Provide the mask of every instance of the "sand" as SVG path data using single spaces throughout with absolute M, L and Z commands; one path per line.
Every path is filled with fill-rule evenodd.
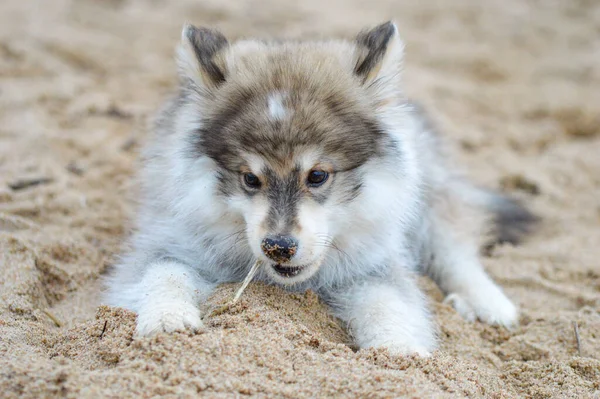
M 86 397 L 242 397 L 481 397 L 600 398 L 600 2 L 592 0 L 457 0 L 452 2 L 405 0 L 272 1 L 54 0 L 3 0 L 0 4 L 0 398 Z M 537 232 L 523 245 L 495 247 L 483 260 L 488 271 L 523 309 L 519 327 L 512 331 L 464 321 L 441 301 L 441 294 L 430 281 L 422 279 L 440 328 L 441 346 L 431 359 L 392 356 L 385 350 L 354 350 L 347 335 L 313 293 L 289 295 L 274 287 L 251 284 L 238 304 L 228 312 L 206 320 L 207 328 L 196 335 L 181 333 L 134 339 L 135 314 L 101 306 L 101 281 L 129 232 L 135 201 L 134 175 L 139 146 L 146 136 L 146 121 L 175 83 L 173 49 L 184 21 L 219 27 L 232 38 L 244 35 L 297 37 L 352 36 L 360 27 L 395 18 L 407 45 L 406 74 L 407 93 L 427 106 L 441 129 L 457 143 L 458 157 L 476 181 L 508 191 L 527 202 L 543 220 Z M 216 307 L 234 293 L 237 285 L 219 288 L 209 304 Z

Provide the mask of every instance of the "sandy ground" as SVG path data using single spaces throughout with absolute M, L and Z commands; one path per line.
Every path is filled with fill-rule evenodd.
M 234 1 L 98 0 L 1 0 L 0 5 L 0 397 L 191 397 L 199 393 L 211 397 L 326 397 L 600 397 L 600 19 L 600 3 L 595 0 L 438 0 Z M 464 322 L 451 308 L 440 303 L 441 295 L 430 281 L 423 280 L 441 329 L 442 348 L 430 359 L 392 357 L 384 350 L 354 351 L 347 346 L 348 337 L 313 294 L 289 295 L 273 287 L 252 285 L 232 312 L 209 318 L 207 330 L 193 336 L 181 333 L 133 340 L 135 314 L 100 306 L 101 279 L 128 232 L 128 219 L 134 210 L 133 180 L 139 144 L 144 138 L 146 121 L 175 83 L 172 55 L 183 21 L 219 27 L 232 38 L 243 35 L 305 37 L 353 35 L 361 27 L 394 18 L 407 42 L 406 79 L 409 94 L 429 107 L 441 128 L 458 143 L 459 156 L 475 179 L 492 187 L 501 187 L 524 199 L 544 219 L 539 231 L 520 247 L 497 247 L 483 260 L 488 270 L 522 308 L 521 324 L 515 331 Z M 236 287 L 221 287 L 210 303 L 220 304 Z

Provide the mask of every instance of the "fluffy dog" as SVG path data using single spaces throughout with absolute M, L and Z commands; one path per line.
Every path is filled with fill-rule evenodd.
M 400 76 L 404 48 L 395 25 L 390 22 L 359 34 L 354 41 L 288 42 L 239 41 L 231 44 L 220 32 L 186 25 L 178 51 L 179 93 L 164 107 L 155 125 L 154 134 L 144 156 L 142 201 L 131 251 L 122 257 L 109 281 L 108 303 L 138 312 L 137 333 L 143 335 L 202 327 L 199 305 L 219 283 L 242 281 L 257 259 L 265 263 L 256 278 L 292 290 L 314 289 L 347 326 L 359 347 L 388 347 L 393 353 L 428 355 L 436 346 L 436 334 L 425 301 L 415 281 L 415 274 L 424 273 L 431 277 L 446 295 L 446 300 L 465 318 L 509 327 L 517 322 L 518 310 L 482 268 L 478 254 L 482 244 L 500 241 L 516 242 L 535 217 L 513 200 L 469 182 L 449 161 L 440 138 L 420 110 L 404 97 Z

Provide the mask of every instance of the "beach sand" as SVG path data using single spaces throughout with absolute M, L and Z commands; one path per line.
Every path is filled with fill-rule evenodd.
M 277 1 L 51 0 L 3 0 L 0 4 L 0 398 L 89 397 L 241 397 L 463 397 L 600 398 L 600 2 L 591 0 L 551 1 L 517 0 L 395 1 Z M 206 329 L 196 334 L 179 333 L 134 339 L 135 314 L 124 310 L 101 306 L 102 276 L 109 271 L 128 234 L 135 208 L 135 175 L 138 150 L 145 139 L 148 119 L 176 84 L 173 54 L 184 21 L 219 28 L 230 37 L 352 37 L 359 29 L 394 18 L 406 43 L 405 81 L 407 93 L 429 109 L 440 130 L 456 144 L 458 159 L 476 181 L 523 199 L 543 220 L 538 229 L 522 246 L 497 246 L 482 260 L 487 270 L 521 308 L 520 326 L 512 331 L 464 321 L 446 304 L 431 281 L 423 279 L 440 332 L 441 347 L 430 359 L 391 356 L 386 350 L 354 350 L 345 331 L 313 293 L 288 294 L 277 288 L 252 284 L 231 311 L 205 319 Z M 219 287 L 208 306 L 224 303 L 238 286 Z

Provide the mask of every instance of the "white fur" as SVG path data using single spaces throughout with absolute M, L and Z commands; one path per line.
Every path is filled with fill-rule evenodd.
M 288 112 L 283 103 L 284 98 L 284 94 L 279 92 L 271 94 L 268 99 L 268 108 L 270 117 L 274 120 L 282 120 L 287 116 Z
M 250 170 L 255 174 L 259 176 L 265 165 L 265 162 L 261 157 L 251 153 L 247 153 L 249 154 L 245 154 L 246 162 L 247 160 Z
M 397 284 L 379 281 L 367 281 L 356 285 L 350 290 L 338 296 L 336 306 L 336 315 L 348 323 L 350 332 L 358 346 L 362 348 L 375 347 L 386 347 L 392 352 L 400 355 L 415 353 L 427 357 L 435 346 L 436 339 L 427 313 L 423 311 L 425 303 L 418 289 L 413 285 L 404 285 L 405 290 L 400 290 Z M 416 282 L 407 279 L 411 284 Z
M 214 288 L 196 275 L 196 271 L 182 264 L 172 261 L 157 261 L 147 266 L 146 272 L 140 281 L 127 289 L 113 292 L 111 296 L 114 302 L 130 308 L 139 314 L 137 324 L 136 334 L 144 336 L 151 335 L 161 332 L 181 331 L 187 329 L 198 330 L 203 326 L 198 305 L 199 301 L 206 299 L 206 295 Z

